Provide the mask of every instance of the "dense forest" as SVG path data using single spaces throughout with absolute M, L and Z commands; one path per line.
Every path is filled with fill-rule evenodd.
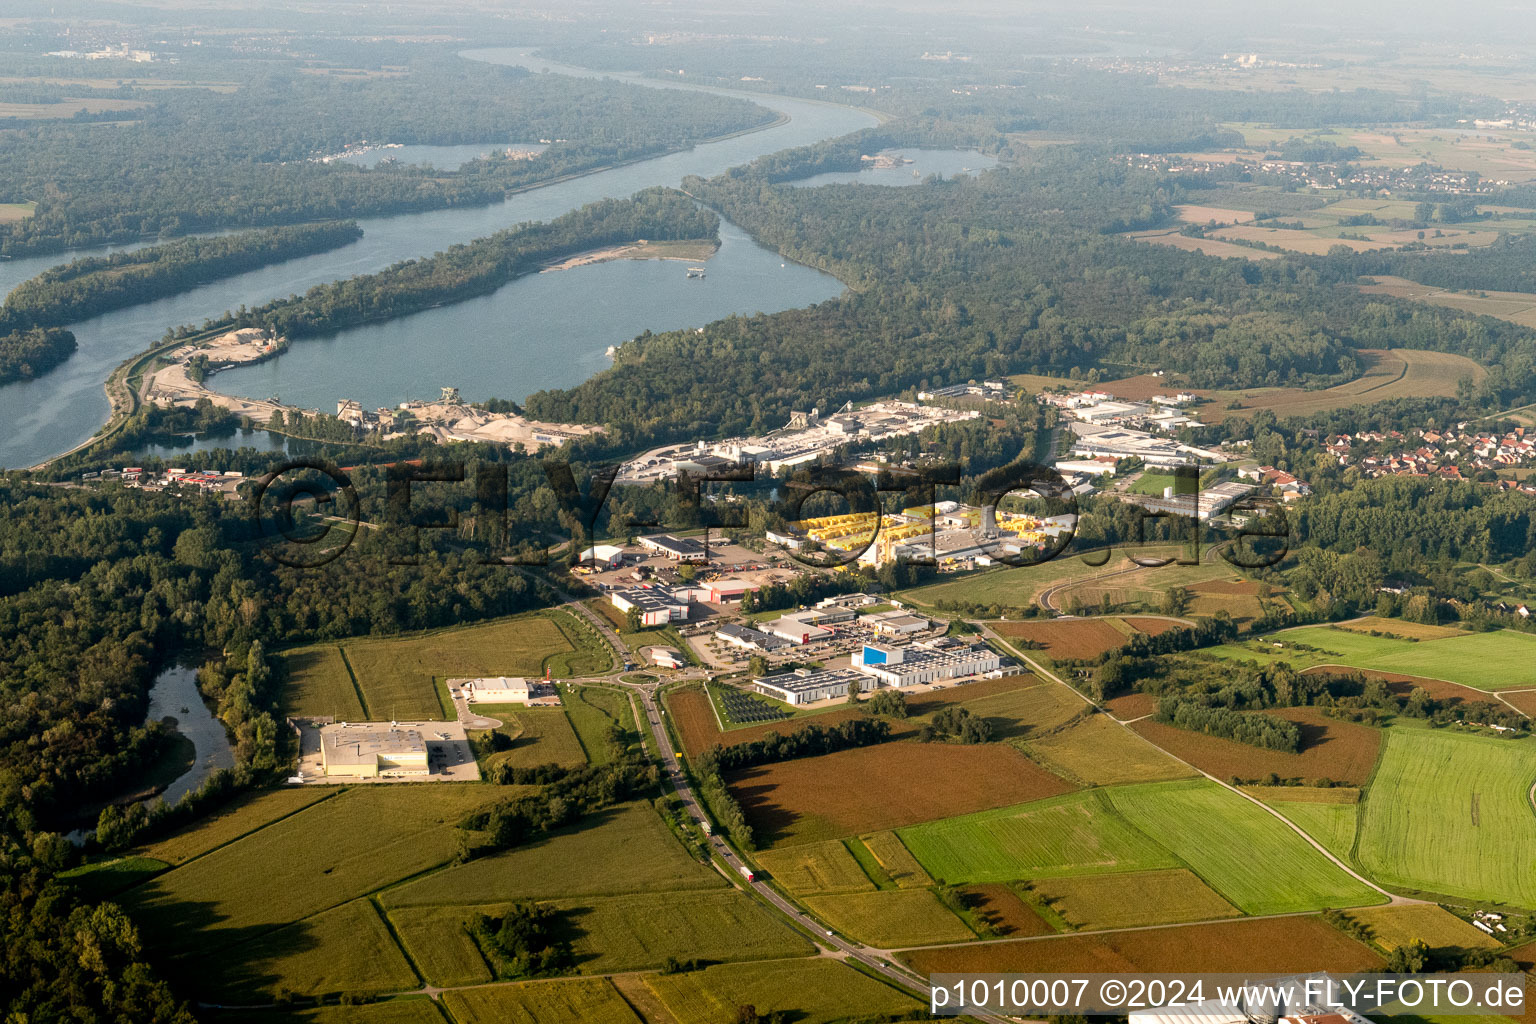
M 64 361 L 77 349 L 77 343 L 73 334 L 62 328 L 35 328 L 13 331 L 0 337 L 0 384 L 40 376 Z
M 283 261 L 335 249 L 362 238 L 362 231 L 355 222 L 334 222 L 260 230 L 207 238 L 194 238 L 100 257 L 84 258 L 51 269 L 13 289 L 0 310 L 0 328 L 68 324 L 123 307 L 152 301 L 212 281 Z
M 406 71 L 351 81 L 265 65 L 258 71 L 231 66 L 229 74 L 249 76 L 233 91 L 186 89 L 132 91 L 151 104 L 132 122 L 109 125 L 67 122 L 28 124 L 10 130 L 0 151 L 0 203 L 36 201 L 34 216 L 0 225 L 0 255 L 16 255 L 234 227 L 272 225 L 492 203 L 531 184 L 686 147 L 709 138 L 770 123 L 770 111 L 740 99 L 549 75 L 444 56 L 421 59 Z M 541 139 L 560 139 L 531 161 L 492 155 L 455 170 L 393 165 L 366 168 L 342 161 L 315 160 L 363 141 L 437 145 L 537 143 Z

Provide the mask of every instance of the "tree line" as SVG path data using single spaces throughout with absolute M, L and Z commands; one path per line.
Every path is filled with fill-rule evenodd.
M 362 238 L 362 229 L 353 221 L 292 226 L 206 238 L 193 238 L 100 257 L 83 258 L 51 269 L 19 285 L 6 298 L 0 313 L 0 328 L 68 324 L 117 309 L 173 295 L 209 281 L 225 278 L 277 263 L 338 248 Z

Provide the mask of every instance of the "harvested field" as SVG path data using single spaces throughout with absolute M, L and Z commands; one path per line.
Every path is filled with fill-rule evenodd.
M 1223 899 L 1187 868 L 1175 868 L 1155 871 L 1055 878 L 1032 883 L 1033 890 L 1063 919 L 1080 930 L 1091 930 L 1189 922 L 1241 916 L 1241 912 Z
M 594 978 L 544 981 L 451 991 L 442 994 L 443 1002 L 458 1021 L 506 1024 L 547 1024 L 558 1021 L 580 1021 L 584 1024 L 642 1024 L 641 1020 L 607 979 Z
M 1344 786 L 1330 787 L 1283 786 L 1263 786 L 1251 785 L 1239 787 L 1245 792 L 1267 803 L 1298 803 L 1340 805 L 1353 805 L 1359 802 L 1361 791 L 1356 788 Z
M 1221 611 L 1227 612 L 1241 628 L 1264 615 L 1264 607 L 1260 600 L 1261 584 L 1248 580 L 1212 580 L 1193 584 L 1188 588 L 1191 598 L 1187 613 L 1193 616 L 1212 616 Z
M 1522 691 L 1505 691 L 1499 695 L 1510 704 L 1529 717 L 1536 717 L 1536 690 L 1524 690 Z
M 915 945 L 969 941 L 976 937 L 970 928 L 943 905 L 930 889 L 905 889 L 813 897 L 805 899 L 806 905 L 834 928 L 865 944 L 883 948 L 896 948 Z
M 1325 236 L 1291 228 L 1268 228 L 1253 226 L 1239 226 L 1220 229 L 1211 237 L 1236 242 L 1246 241 L 1258 242 L 1295 252 L 1313 255 L 1325 255 L 1335 246 L 1342 245 L 1358 252 L 1394 247 L 1402 243 L 1386 241 L 1365 241 Z
M 1491 316 L 1529 327 L 1536 327 L 1536 294 L 1523 292 L 1483 291 L 1472 294 L 1451 291 L 1394 276 L 1376 276 L 1373 284 L 1360 286 L 1360 291 L 1367 294 L 1382 294 L 1457 309 L 1474 314 Z
M 993 728 L 993 737 L 997 740 L 1020 739 L 1051 731 L 1087 713 L 1090 706 L 1070 689 L 1055 683 L 1039 682 L 1032 686 L 964 702 L 963 706 L 973 715 L 987 719 Z
M 1104 703 L 1111 714 L 1124 722 L 1156 713 L 1158 706 L 1158 698 L 1150 694 L 1135 692 L 1108 699 Z
M 1160 928 L 1098 936 L 1060 936 L 1022 942 L 988 943 L 911 952 L 901 958 L 920 973 L 953 972 L 1060 973 L 1088 971 L 1112 973 L 1184 971 L 1194 963 L 1207 972 L 1257 971 L 1287 973 L 1324 969 L 1346 973 L 1380 968 L 1385 962 L 1368 947 L 1311 915 Z
M 1349 917 L 1371 929 L 1373 942 L 1388 951 L 1420 939 L 1431 949 L 1454 947 L 1469 949 L 1498 949 L 1500 942 L 1441 907 L 1433 904 L 1422 904 L 1358 909 L 1347 912 Z
M 444 1017 L 432 1001 L 423 996 L 398 998 L 380 1002 L 347 1006 L 321 1006 L 304 1009 L 289 1007 L 278 1009 L 235 1011 L 221 1011 L 218 1015 L 221 1024 L 443 1024 Z
M 727 781 L 762 845 L 794 845 L 905 826 L 937 818 L 1058 795 L 1074 788 L 1010 748 L 996 743 L 973 746 L 902 741 L 759 767 L 735 774 Z M 869 786 L 839 783 L 874 779 L 892 780 L 892 784 Z
M 1128 625 L 1139 632 L 1155 636 L 1178 629 L 1187 628 L 1186 624 L 1175 619 L 1167 618 L 1140 616 L 1128 616 L 1121 619 Z
M 828 840 L 822 842 L 781 849 L 760 851 L 756 856 L 757 861 L 773 879 L 797 895 L 829 894 L 870 891 L 876 887 L 841 840 Z
M 1449 627 L 1419 623 L 1397 618 L 1385 618 L 1377 616 L 1368 616 L 1357 619 L 1335 623 L 1338 628 L 1354 632 L 1387 634 L 1394 637 L 1423 640 L 1430 640 L 1465 635 L 1464 631 Z
M 1240 224 L 1254 219 L 1254 212 L 1246 210 L 1237 210 L 1211 206 L 1189 205 L 1179 205 L 1174 208 L 1178 211 L 1179 219 L 1188 223 L 1204 225 L 1214 221 L 1218 224 Z
M 1149 718 L 1135 723 L 1132 728 L 1158 746 L 1218 778 L 1263 779 L 1272 773 L 1282 779 L 1327 780 L 1363 786 L 1374 767 L 1383 733 L 1378 729 L 1325 717 L 1318 708 L 1277 708 L 1267 713 L 1293 721 L 1301 728 L 1302 746 L 1299 753 L 1269 750 L 1227 739 L 1184 730 Z
M 15 223 L 27 219 L 35 214 L 35 203 L 0 203 L 0 224 Z
M 1094 657 L 1124 645 L 1129 638 L 1104 619 L 1064 619 L 1059 620 L 1008 621 L 988 623 L 996 632 L 1005 637 L 1043 645 L 1038 649 L 1051 658 L 1086 659 Z
M 1040 763 L 1068 779 L 1091 785 L 1160 781 L 1192 777 L 1195 772 L 1152 744 L 1101 714 L 1094 714 L 1058 732 L 1027 741 L 1028 753 Z
M 690 858 L 650 805 L 636 802 L 603 811 L 574 826 L 531 844 L 481 858 L 418 878 L 380 894 L 386 908 L 478 903 L 588 895 L 614 895 L 632 892 L 719 888 L 725 884 L 717 874 Z M 432 786 L 434 793 L 449 787 Z M 452 842 L 451 830 L 444 839 Z
M 805 958 L 800 960 L 713 966 L 704 970 L 666 975 L 649 975 L 645 979 L 677 1024 L 715 1024 L 736 1019 L 742 1005 L 753 1005 L 760 1015 L 782 1010 L 791 1012 L 795 1024 L 825 1024 L 861 1016 L 910 1014 L 915 1018 L 923 1007 L 916 999 L 836 961 L 823 958 Z M 584 1020 L 578 1017 L 559 1018 L 550 1020 Z
M 967 900 L 968 909 L 975 919 L 993 928 L 998 934 L 1015 937 L 1055 934 L 1055 930 L 1009 886 L 1001 883 L 969 885 L 962 890 Z
M 925 887 L 933 881 L 893 831 L 865 834 L 861 840 L 880 866 L 899 888 Z
M 1298 388 L 1263 388 L 1236 390 L 1211 390 L 1187 389 L 1210 401 L 1200 409 L 1204 422 L 1217 423 L 1234 416 L 1246 417 L 1261 409 L 1270 409 L 1280 416 L 1302 416 L 1402 397 L 1447 397 L 1455 395 L 1458 380 L 1465 375 L 1479 382 L 1487 371 L 1465 356 L 1414 349 L 1371 350 L 1357 350 L 1367 368 L 1360 378 L 1328 389 L 1311 391 Z M 1166 379 L 1142 375 L 1096 385 L 1100 389 L 1121 399 L 1144 401 L 1172 386 Z M 1238 409 L 1226 408 L 1233 400 L 1241 403 Z
M 1176 229 L 1161 229 L 1156 231 L 1131 233 L 1125 236 L 1135 241 L 1172 247 L 1188 252 L 1200 252 L 1212 257 L 1257 260 L 1279 259 L 1282 254 L 1245 246 L 1214 238 L 1200 238 L 1183 235 Z

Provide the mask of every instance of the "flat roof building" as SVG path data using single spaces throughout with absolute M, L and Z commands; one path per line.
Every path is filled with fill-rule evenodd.
M 637 609 L 642 625 L 647 626 L 664 625 L 673 621 L 683 621 L 687 619 L 694 594 L 693 588 L 643 587 L 633 587 L 609 592 L 607 596 L 617 611 L 627 614 L 631 608 Z
M 663 668 L 676 669 L 684 667 L 685 662 L 680 652 L 670 647 L 655 647 L 650 649 L 649 654 L 653 665 Z
M 851 658 L 854 669 L 873 678 L 884 686 L 901 687 L 924 684 L 994 672 L 1001 668 L 1001 657 L 986 645 L 951 646 L 940 649 L 921 644 L 901 647 L 867 644 Z
M 753 688 L 758 692 L 792 705 L 801 705 L 823 700 L 848 696 L 851 682 L 862 681 L 858 672 L 844 669 L 816 671 L 801 669 L 794 672 L 759 678 L 753 681 Z
M 486 677 L 465 680 L 460 686 L 468 703 L 526 703 L 530 698 L 532 688 L 524 677 Z
M 420 730 L 379 723 L 340 723 L 323 726 L 321 730 L 321 749 L 322 765 L 327 776 L 347 776 L 361 778 L 391 777 L 428 774 L 427 744 Z
M 733 623 L 727 623 L 719 626 L 714 635 L 721 640 L 742 648 L 770 652 L 782 649 L 788 645 L 788 641 L 779 636 Z
M 703 544 L 691 538 L 680 538 L 670 535 L 655 535 L 638 538 L 639 545 L 646 550 L 662 555 L 670 560 L 688 563 L 704 562 L 708 552 Z

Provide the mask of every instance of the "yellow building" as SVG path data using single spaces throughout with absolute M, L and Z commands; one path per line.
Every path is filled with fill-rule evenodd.
M 324 726 L 321 730 L 321 748 L 322 764 L 326 775 L 368 778 L 425 775 L 429 772 L 426 742 L 420 730 L 381 723 L 340 723 Z

